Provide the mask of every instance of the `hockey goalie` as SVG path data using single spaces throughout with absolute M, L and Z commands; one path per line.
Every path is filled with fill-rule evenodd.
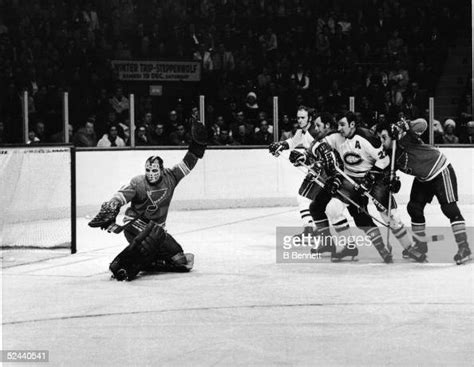
M 109 201 L 103 203 L 99 212 L 89 223 L 89 227 L 106 229 L 110 232 L 123 232 L 129 244 L 112 262 L 109 268 L 112 273 L 112 277 L 119 281 L 126 280 L 133 280 L 140 271 L 167 271 L 186 272 L 192 270 L 194 259 L 194 254 L 185 254 L 181 246 L 166 230 L 166 220 L 170 203 L 175 189 L 178 184 L 195 166 L 198 160 L 203 157 L 206 147 L 206 135 L 205 127 L 199 122 L 194 122 L 191 129 L 192 141 L 182 161 L 171 168 L 164 168 L 162 159 L 156 155 L 148 158 L 145 163 L 145 174 L 133 177 L 129 183 L 117 191 Z M 119 226 L 114 222 L 122 207 L 128 203 L 131 205 L 125 211 L 125 226 Z

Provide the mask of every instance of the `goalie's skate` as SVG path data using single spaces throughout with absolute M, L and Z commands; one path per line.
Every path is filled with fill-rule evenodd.
M 358 251 L 359 252 L 357 247 L 352 248 L 344 247 L 342 251 L 338 252 L 333 252 L 331 256 L 331 261 L 336 262 L 343 260 L 343 258 L 347 257 L 351 257 L 352 259 L 350 260 L 354 261 L 358 261 L 354 258 L 358 255 Z
M 454 257 L 454 261 L 455 261 L 457 265 L 460 265 L 470 260 L 471 260 L 470 254 L 471 256 L 471 251 L 468 245 L 466 244 L 462 244 L 464 245 L 460 245 L 458 251 Z

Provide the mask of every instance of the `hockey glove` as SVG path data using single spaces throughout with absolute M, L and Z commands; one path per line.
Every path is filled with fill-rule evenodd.
M 203 158 L 205 150 L 207 146 L 207 132 L 205 126 L 199 121 L 196 120 L 192 122 L 191 129 L 191 134 L 192 140 L 189 146 L 189 151 L 199 158 Z
M 280 142 L 275 142 L 269 145 L 269 152 L 276 157 L 278 157 L 280 153 L 279 152 L 283 150 L 287 150 L 289 149 L 289 145 L 286 141 L 282 141 Z
M 399 192 L 401 187 L 401 183 L 398 176 L 394 176 L 392 180 L 390 180 L 390 175 L 386 175 L 383 181 L 384 185 L 388 186 L 390 192 L 394 193 L 398 193 Z
M 337 176 L 333 176 L 329 178 L 328 178 L 326 182 L 324 187 L 326 191 L 328 191 L 331 195 L 335 195 L 341 186 L 342 182 L 340 178 Z
M 290 152 L 289 158 L 290 162 L 296 167 L 307 164 L 308 158 L 304 153 L 294 150 Z
M 88 224 L 90 227 L 95 228 L 100 227 L 98 228 L 104 229 L 108 228 L 112 224 L 114 224 L 117 216 L 120 211 L 120 205 L 117 201 L 113 200 L 111 201 L 103 203 L 99 212 Z

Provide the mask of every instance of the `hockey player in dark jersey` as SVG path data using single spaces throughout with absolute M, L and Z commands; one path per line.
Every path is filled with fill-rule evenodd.
M 193 265 L 193 254 L 184 254 L 181 246 L 165 229 L 169 206 L 175 189 L 178 184 L 195 166 L 199 158 L 203 157 L 206 146 L 206 134 L 204 126 L 198 122 L 194 122 L 192 128 L 192 141 L 182 161 L 171 168 L 164 168 L 162 159 L 158 156 L 152 156 L 147 159 L 145 165 L 145 174 L 133 177 L 128 185 L 123 186 L 114 194 L 110 200 L 102 204 L 100 212 L 89 222 L 89 226 L 105 229 L 113 225 L 121 207 L 130 203 L 125 213 L 125 221 L 130 223 L 125 224 L 124 234 L 129 244 L 110 264 L 110 270 L 116 280 L 133 280 L 141 270 L 154 271 L 190 271 Z
M 383 148 L 387 151 L 392 149 L 393 139 L 397 140 L 395 155 L 395 168 L 407 174 L 415 177 L 412 186 L 407 211 L 411 218 L 413 233 L 425 237 L 425 222 L 424 209 L 427 203 L 430 203 L 435 195 L 441 207 L 441 211 L 450 220 L 453 233 L 459 250 L 454 257 L 454 261 L 459 264 L 470 258 L 471 252 L 468 243 L 465 222 L 457 204 L 458 199 L 456 175 L 452 166 L 447 159 L 445 155 L 436 148 L 423 142 L 419 136 L 426 130 L 427 122 L 423 119 L 418 119 L 412 122 L 401 121 L 396 124 L 382 124 L 377 127 L 377 132 L 382 142 Z M 428 252 L 427 243 L 414 238 L 417 248 L 421 251 Z

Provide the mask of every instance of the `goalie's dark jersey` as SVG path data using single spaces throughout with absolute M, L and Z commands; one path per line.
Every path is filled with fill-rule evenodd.
M 196 164 L 198 159 L 194 154 L 188 152 L 182 161 L 177 164 L 171 169 L 165 168 L 162 174 L 162 179 L 157 184 L 150 184 L 144 175 L 138 175 L 131 179 L 130 183 L 122 187 L 119 191 L 114 194 L 113 199 L 118 200 L 122 206 L 131 201 L 131 205 L 125 212 L 126 217 L 134 218 L 138 216 L 142 216 L 147 219 L 152 220 L 160 225 L 165 225 L 169 207 L 174 191 L 180 180 L 190 173 Z
M 449 165 L 449 162 L 444 154 L 442 153 L 436 148 L 430 145 L 425 144 L 417 134 L 413 130 L 408 130 L 406 134 L 397 142 L 396 159 L 396 168 L 409 175 L 415 176 L 418 180 L 423 182 L 432 180 L 434 178 Z

